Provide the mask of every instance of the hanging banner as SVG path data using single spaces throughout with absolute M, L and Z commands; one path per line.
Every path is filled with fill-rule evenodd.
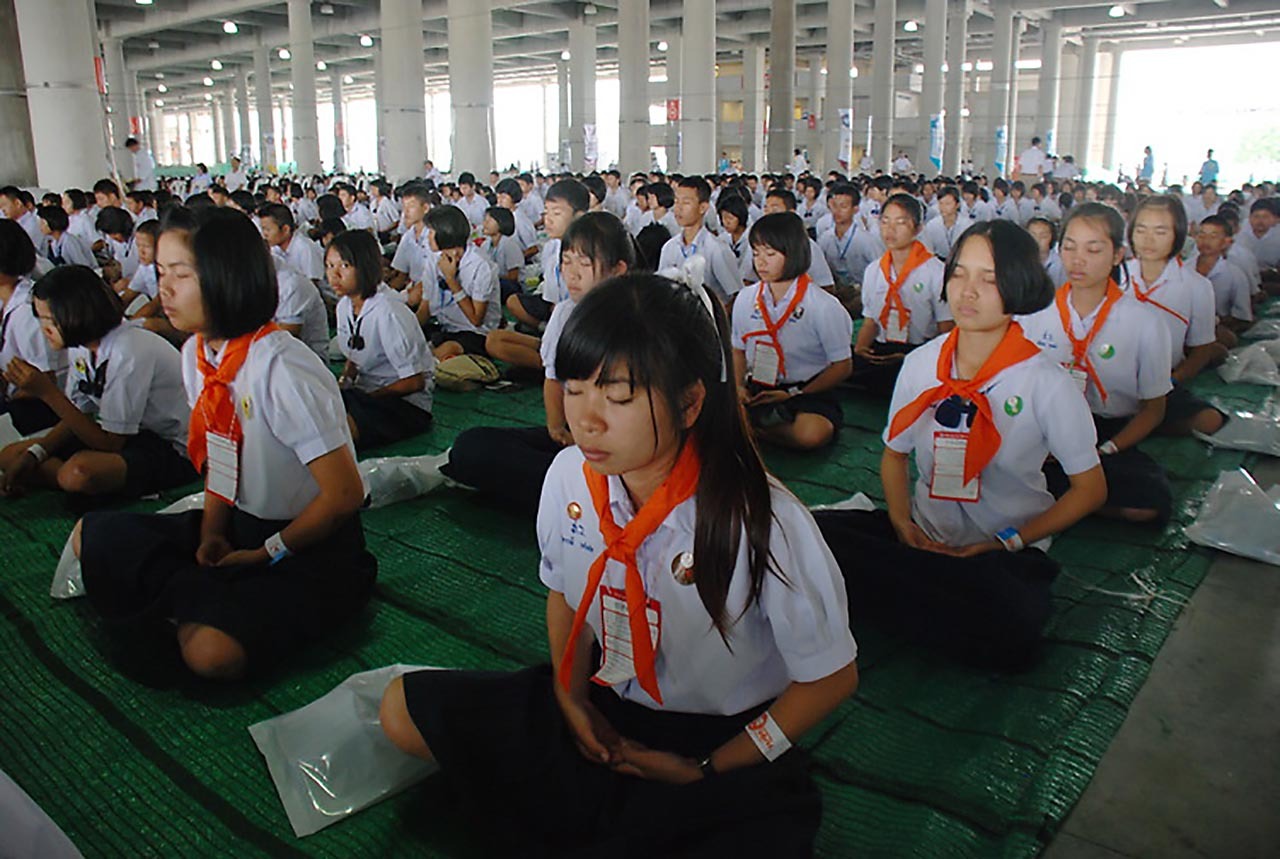
M 842 169 L 847 171 L 851 165 L 853 142 L 853 110 L 848 108 L 842 108 L 838 110 L 840 122 L 840 134 L 838 155 L 837 159 Z
M 670 98 L 666 100 L 667 118 L 668 122 L 676 122 L 680 120 L 681 108 L 681 100 L 678 98 Z
M 1056 142 L 1056 128 L 1050 128 L 1045 132 L 1044 152 L 1050 155 L 1057 155 Z
M 597 126 L 593 124 L 584 124 L 583 128 L 584 138 L 584 172 L 590 172 L 596 168 L 598 157 L 598 147 Z
M 996 128 L 995 141 L 995 155 L 994 164 L 996 175 L 1004 176 L 1007 162 L 1008 148 L 1008 125 L 1001 125 Z
M 940 113 L 931 116 L 929 121 L 930 137 L 930 143 L 929 158 L 936 171 L 940 171 L 943 157 L 945 135 L 944 120 L 944 115 Z
M 809 113 L 807 116 L 807 124 L 808 130 L 816 130 L 817 126 L 817 115 L 814 113 Z

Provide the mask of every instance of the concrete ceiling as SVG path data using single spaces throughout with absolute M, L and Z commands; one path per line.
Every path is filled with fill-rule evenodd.
M 101 36 L 123 39 L 126 60 L 151 98 L 161 82 L 169 89 L 166 100 L 189 102 L 232 85 L 241 66 L 252 76 L 253 50 L 264 44 L 270 51 L 273 89 L 288 89 L 291 62 L 278 57 L 279 48 L 288 48 L 288 17 L 286 0 L 154 0 L 148 7 L 131 0 L 95 0 Z M 1275 0 L 1154 0 L 1123 3 L 1124 17 L 1110 17 L 1111 0 L 1012 0 L 1017 15 L 1024 19 L 1021 56 L 1038 57 L 1041 43 L 1040 22 L 1052 14 L 1064 24 L 1064 38 L 1075 42 L 1087 34 L 1133 49 L 1256 40 L 1280 35 L 1280 3 Z M 549 75 L 568 44 L 568 23 L 583 16 L 597 27 L 597 60 L 605 69 L 616 66 L 617 0 L 588 3 L 565 0 L 492 0 L 496 79 Z M 311 3 L 316 60 L 325 62 L 329 70 L 315 72 L 320 89 L 327 90 L 332 70 L 352 77 L 352 94 L 373 88 L 373 53 L 379 49 L 379 0 L 331 0 Z M 771 0 L 714 0 L 717 11 L 717 59 L 732 62 L 745 46 L 768 45 Z M 424 68 L 429 86 L 447 87 L 447 0 L 423 0 Z M 909 66 L 921 61 L 926 28 L 945 24 L 926 20 L 924 0 L 897 0 L 896 63 Z M 826 42 L 827 2 L 797 1 L 797 42 L 801 65 L 822 52 Z M 657 43 L 679 33 L 685 0 L 650 0 L 652 62 L 664 62 Z M 982 60 L 991 48 L 991 0 L 972 0 L 967 55 Z M 855 53 L 859 61 L 870 57 L 874 0 L 855 0 Z M 374 37 L 372 49 L 359 45 L 362 34 Z M 239 32 L 226 35 L 222 24 L 233 21 Z M 901 29 L 908 20 L 918 23 L 914 33 Z M 224 66 L 220 71 L 210 68 L 215 59 Z

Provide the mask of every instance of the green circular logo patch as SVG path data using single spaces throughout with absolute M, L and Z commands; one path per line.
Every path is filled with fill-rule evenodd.
M 921 282 L 917 282 L 914 286 L 914 290 L 918 293 L 923 291 L 925 285 Z
M 1115 347 L 1111 344 L 1102 344 L 1098 347 L 1097 354 L 1103 359 L 1109 359 L 1115 356 Z
M 1021 397 L 1016 395 L 1007 399 L 1004 404 L 1004 409 L 1007 415 L 1011 416 L 1017 416 L 1023 409 L 1023 401 Z

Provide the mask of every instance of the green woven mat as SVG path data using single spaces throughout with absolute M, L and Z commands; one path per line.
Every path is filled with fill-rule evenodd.
M 192 681 L 155 689 L 123 673 L 107 656 L 111 644 L 83 603 L 59 603 L 47 596 L 51 574 L 73 519 L 52 493 L 0 504 L 5 549 L 0 590 L 0 649 L 7 662 L 0 676 L 0 765 L 60 824 L 86 855 L 233 856 L 471 855 L 475 849 L 453 822 L 431 815 L 431 782 L 301 841 L 294 837 L 246 726 L 311 702 L 354 672 L 398 661 L 462 667 L 511 668 L 544 660 L 543 603 L 532 522 L 484 507 L 467 492 L 447 491 L 365 515 L 369 545 L 381 562 L 377 596 L 359 623 L 292 663 L 287 673 L 228 689 Z M 858 630 L 862 683 L 857 695 L 812 735 L 818 777 L 827 798 L 818 848 L 825 856 L 1033 856 L 1048 842 L 1086 786 L 1181 608 L 1172 601 L 1136 605 L 1091 591 L 1090 587 L 1129 591 L 1128 573 L 1145 570 L 1170 598 L 1187 599 L 1206 573 L 1210 557 L 1181 537 L 1202 492 L 1220 470 L 1240 465 L 1245 457 L 1185 440 L 1154 440 L 1144 445 L 1170 470 L 1177 499 L 1174 521 L 1162 532 L 1090 520 L 1059 539 L 1051 553 L 1063 563 L 1045 659 L 1036 671 L 1012 678 L 969 670 L 872 630 Z M 834 449 L 810 455 L 769 453 L 770 465 L 806 502 L 825 504 L 860 490 L 880 500 L 877 467 L 885 405 L 847 399 L 847 425 Z M 391 448 L 386 453 L 439 452 L 465 427 L 541 421 L 539 392 L 529 389 L 505 393 L 437 394 L 436 427 L 426 437 Z M 1266 391 L 1205 380 L 1197 389 L 1227 406 L 1258 403 Z

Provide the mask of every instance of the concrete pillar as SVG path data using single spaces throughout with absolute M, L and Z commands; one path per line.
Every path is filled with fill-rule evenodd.
M 214 96 L 211 108 L 211 113 L 213 125 L 213 139 L 215 155 L 214 160 L 217 164 L 226 161 L 226 152 L 224 146 L 223 111 L 222 96 L 219 94 Z
M 383 127 L 381 132 L 386 148 L 386 173 L 393 182 L 402 182 L 414 176 L 421 176 L 426 153 L 426 117 L 423 61 L 422 9 L 419 0 L 381 0 L 380 15 L 382 67 L 381 91 Z M 472 4 L 460 4 L 455 0 L 449 0 L 448 21 L 450 44 L 459 47 L 458 51 L 449 50 L 451 76 L 456 53 L 474 52 L 491 56 L 489 0 L 479 0 Z M 468 101 L 463 91 L 455 91 L 454 96 L 454 113 L 458 115 L 458 102 Z M 484 35 L 484 44 L 469 42 L 469 26 L 477 27 L 474 38 Z M 454 145 L 452 162 L 456 171 L 461 151 Z
M 598 156 L 598 131 L 596 127 L 596 28 L 581 17 L 571 22 L 568 27 L 570 94 L 570 140 L 571 163 L 573 170 L 588 171 L 595 169 Z M 594 136 L 594 153 L 588 153 L 588 136 Z
M 852 131 L 853 81 L 849 73 L 853 65 L 854 48 L 853 44 L 854 0 L 832 0 L 828 3 L 826 104 L 822 121 L 825 138 L 825 164 L 829 168 L 848 172 L 857 166 L 852 161 Z M 851 124 L 847 134 L 842 130 L 841 110 L 848 110 Z
M 681 117 L 683 137 L 683 159 L 680 166 L 682 172 L 703 174 L 713 172 L 717 161 L 716 138 L 717 102 L 716 95 L 715 6 L 703 0 L 684 0 L 682 80 L 683 98 Z
M 179 116 L 180 163 L 186 165 L 194 164 L 194 119 L 190 110 L 184 110 Z
M 330 79 L 334 129 L 334 172 L 345 172 L 347 168 L 344 109 L 343 84 L 343 74 L 338 68 L 330 69 Z
M 1062 25 L 1060 20 L 1051 17 L 1041 22 L 1042 46 L 1041 55 L 1042 63 L 1039 75 L 1037 98 L 1037 124 L 1036 134 L 1042 138 L 1044 151 L 1052 154 L 1057 153 L 1062 52 Z
M 1110 51 L 1110 81 L 1104 140 L 1103 166 L 1109 170 L 1116 170 L 1116 138 L 1119 92 L 1120 88 L 1120 76 L 1123 54 L 1123 48 L 1118 44 L 1113 44 Z M 1159 170 L 1155 176 L 1159 177 Z
M 15 7 L 18 40 L 9 46 L 20 42 L 38 184 L 49 188 L 88 187 L 107 170 L 106 145 L 94 67 L 96 36 L 89 5 L 83 0 L 16 0 Z
M 0 181 L 21 185 L 35 185 L 37 180 L 36 162 L 32 142 L 31 118 L 28 109 L 22 54 L 13 0 L 0 0 L 0 43 L 9 47 L 0 54 Z
M 765 105 L 764 79 L 766 51 L 765 46 L 749 45 L 743 49 L 743 126 L 742 157 L 743 169 L 750 174 L 764 169 Z
M 823 100 L 827 76 L 821 72 L 826 60 L 823 55 L 814 55 L 809 62 L 810 75 L 808 99 L 810 122 L 811 128 L 807 129 L 805 136 L 808 141 L 809 157 L 811 168 L 815 174 L 821 174 L 826 160 L 823 146 L 821 118 L 823 114 Z
M 1011 175 L 1015 172 L 1014 161 L 1022 146 L 1029 145 L 1029 135 L 1024 143 L 1019 146 L 1019 130 L 1017 118 L 1020 74 L 1017 67 L 1020 56 L 1021 39 L 1026 23 L 1022 17 L 1014 17 L 1010 53 L 1008 61 L 1010 72 L 1010 88 L 1007 121 L 1008 125 L 1006 171 Z
M 932 119 L 942 113 L 944 97 L 942 68 L 945 60 L 947 0 L 926 0 L 924 47 L 924 68 L 922 86 L 920 120 L 920 141 L 914 162 L 918 171 L 935 172 L 941 169 L 941 158 L 936 164 L 930 160 L 932 138 L 930 124 Z
M 453 173 L 468 169 L 482 176 L 495 166 L 493 139 L 493 55 L 492 16 L 490 0 L 448 0 L 450 45 L 459 47 L 459 51 L 449 50 L 449 64 L 451 107 L 453 122 Z M 414 20 L 421 18 L 420 0 L 409 0 Z M 417 99 L 421 102 L 421 86 L 419 82 Z
M 872 96 L 871 101 L 872 117 L 871 150 L 877 167 L 887 170 L 894 158 L 893 150 L 895 93 L 894 66 L 896 15 L 896 0 L 875 0 L 875 14 L 873 34 Z
M 288 19 L 291 60 L 291 77 L 293 85 L 293 149 L 299 172 L 309 175 L 321 172 L 315 75 L 315 61 L 311 12 L 311 0 L 288 0 Z M 420 26 L 420 9 L 418 18 Z
M 682 67 L 683 39 L 680 34 L 673 34 L 667 37 L 668 47 L 666 55 L 667 84 L 666 88 L 668 100 L 674 99 L 681 103 L 681 112 L 683 112 L 683 80 Z M 668 170 L 676 170 L 681 159 L 682 129 L 679 122 L 668 121 L 666 128 L 667 134 L 666 140 L 667 162 Z
M 1011 70 L 1008 62 L 1013 29 L 1013 13 L 1012 0 L 992 0 L 993 30 L 991 88 L 988 94 L 986 125 L 981 128 L 981 146 L 975 159 L 991 176 L 1004 175 L 1007 171 L 1007 151 L 1008 114 Z M 1003 146 L 997 143 L 1003 137 Z
M 235 78 L 237 110 L 239 126 L 237 137 L 238 145 L 235 151 L 246 167 L 252 158 L 251 130 L 247 70 L 246 66 L 242 65 L 237 67 Z M 270 96 L 267 91 L 268 106 Z M 270 113 L 269 106 L 266 112 Z
M 1089 152 L 1092 140 L 1093 126 L 1092 118 L 1094 97 L 1094 81 L 1097 69 L 1098 45 L 1098 38 L 1094 36 L 1085 36 L 1079 75 L 1078 101 L 1076 107 L 1076 136 L 1072 154 L 1074 155 L 1077 167 L 1083 172 L 1089 164 Z
M 646 170 L 649 165 L 649 112 L 648 89 L 649 67 L 649 0 L 618 0 L 618 50 L 620 90 L 619 139 L 620 144 L 619 167 L 624 174 L 638 170 Z
M 386 104 L 386 88 L 384 55 L 383 50 L 374 50 L 374 70 L 375 74 L 374 89 L 375 96 L 376 158 L 379 173 L 387 173 L 388 131 L 388 123 L 389 111 Z M 420 165 L 415 168 L 414 175 L 420 175 Z M 422 160 L 426 160 L 426 147 L 424 147 L 424 156 Z M 424 124 L 426 118 L 424 105 Z
M 769 54 L 769 109 L 767 150 L 767 170 L 780 171 L 794 159 L 794 133 L 796 17 L 796 0 L 773 0 L 772 9 Z
M 129 154 L 123 145 L 129 134 L 129 121 L 124 97 L 126 69 L 123 56 L 123 40 L 115 38 L 106 38 L 102 42 L 104 68 L 107 85 L 107 104 L 110 111 L 108 119 L 112 145 L 117 161 L 125 175 L 129 173 L 129 162 L 125 160 Z
M 148 127 L 151 149 L 157 164 L 168 164 L 171 157 L 166 134 L 164 128 L 164 118 L 162 112 L 155 105 L 156 93 L 143 93 L 148 117 Z M 229 113 L 224 116 L 224 129 L 227 128 Z
M 959 175 L 962 158 L 964 90 L 964 76 L 963 65 L 965 61 L 967 36 L 967 21 L 969 13 L 969 0 L 954 0 L 948 4 L 947 32 L 947 71 L 945 83 L 945 117 L 943 165 L 943 173 L 953 177 Z
M 221 123 L 224 142 L 222 163 L 228 163 L 230 157 L 236 150 L 235 123 L 235 109 L 232 89 L 228 88 L 220 98 L 222 117 Z
M 272 105 L 272 93 L 270 63 L 270 46 L 260 43 L 254 50 L 254 86 L 255 104 L 259 128 L 258 141 L 259 163 L 267 172 L 275 172 L 277 166 L 276 159 L 276 142 L 277 138 L 275 120 Z
M 561 59 L 556 63 L 557 75 L 558 101 L 558 146 L 557 155 L 561 168 L 568 168 L 570 164 L 570 92 L 569 69 L 568 61 Z

